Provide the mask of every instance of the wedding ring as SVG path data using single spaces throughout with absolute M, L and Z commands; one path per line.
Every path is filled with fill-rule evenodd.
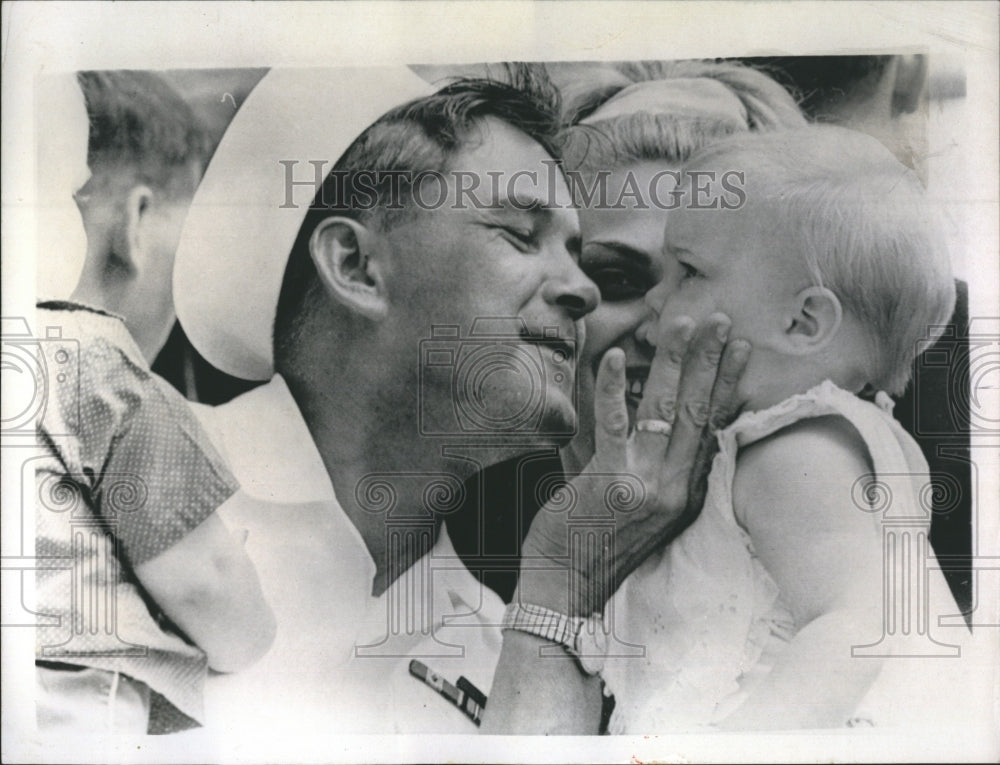
M 649 432 L 664 436 L 669 438 L 672 431 L 672 424 L 664 420 L 658 419 L 646 419 L 635 422 L 635 432 Z

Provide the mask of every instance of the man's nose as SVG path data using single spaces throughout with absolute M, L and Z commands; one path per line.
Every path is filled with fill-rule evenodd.
M 600 299 L 600 294 L 598 288 L 573 261 L 571 267 L 549 278 L 544 284 L 542 290 L 542 296 L 547 302 L 564 310 L 574 321 L 581 318 L 596 308 Z

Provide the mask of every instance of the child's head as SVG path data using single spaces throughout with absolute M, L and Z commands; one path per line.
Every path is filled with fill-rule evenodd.
M 173 261 L 186 213 L 210 151 L 210 141 L 192 109 L 164 78 L 152 72 L 131 71 L 85 72 L 76 75 L 85 98 L 90 124 L 87 158 L 92 177 L 76 194 L 87 235 L 87 256 L 76 297 L 121 314 L 142 351 L 151 361 L 165 341 L 175 319 L 172 296 Z
M 663 311 L 701 318 L 718 309 L 733 318 L 732 336 L 747 337 L 755 350 L 743 386 L 746 401 L 753 409 L 769 405 L 829 378 L 846 389 L 859 390 L 867 384 L 892 393 L 902 393 L 921 340 L 935 338 L 953 310 L 954 286 L 947 253 L 916 179 L 876 140 L 864 134 L 836 127 L 812 126 L 804 129 L 727 139 L 693 156 L 686 166 L 685 202 L 669 213 L 665 242 L 666 254 L 681 264 L 680 283 L 662 287 Z

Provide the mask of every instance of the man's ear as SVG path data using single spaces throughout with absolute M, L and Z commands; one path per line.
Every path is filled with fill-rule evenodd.
M 387 308 L 385 286 L 378 260 L 372 257 L 375 251 L 376 235 L 366 226 L 350 218 L 339 216 L 330 216 L 317 225 L 310 238 L 310 252 L 320 280 L 329 295 L 344 306 L 373 320 L 378 320 L 385 316 Z
M 130 187 L 124 199 L 122 243 L 116 250 L 115 254 L 121 265 L 134 275 L 144 269 L 148 253 L 149 235 L 145 228 L 150 208 L 154 200 L 154 193 L 146 184 Z
M 839 298 L 827 288 L 816 286 L 811 286 L 799 292 L 793 300 L 791 316 L 787 319 L 785 330 L 786 350 L 793 354 L 808 354 L 818 351 L 830 342 L 840 329 L 843 318 L 843 309 Z
M 892 96 L 892 115 L 908 114 L 916 111 L 922 98 L 927 80 L 928 67 L 927 56 L 923 54 L 895 55 L 895 69 Z

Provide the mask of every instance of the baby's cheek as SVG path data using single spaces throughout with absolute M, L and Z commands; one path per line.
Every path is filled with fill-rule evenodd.
M 703 286 L 694 284 L 676 292 L 666 303 L 665 312 L 675 316 L 688 316 L 699 322 L 707 318 L 716 311 L 726 311 L 714 294 Z

